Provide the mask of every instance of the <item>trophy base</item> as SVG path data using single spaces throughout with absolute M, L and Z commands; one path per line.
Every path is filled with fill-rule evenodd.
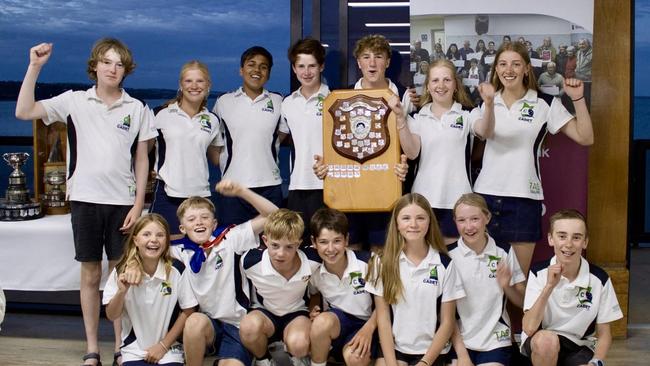
M 9 202 L 4 199 L 0 199 L 0 221 L 23 221 L 35 219 L 43 217 L 44 211 L 41 202 L 34 201 L 23 203 L 17 203 Z

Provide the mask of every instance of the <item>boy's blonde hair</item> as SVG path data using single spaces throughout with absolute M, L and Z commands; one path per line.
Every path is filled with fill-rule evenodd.
M 97 80 L 97 74 L 96 69 L 97 65 L 111 48 L 119 55 L 124 68 L 124 75 L 120 85 L 128 75 L 132 73 L 136 66 L 131 52 L 125 44 L 119 40 L 114 38 L 102 38 L 94 44 L 90 57 L 87 62 L 87 73 L 90 79 L 96 82 Z
M 588 229 L 587 222 L 585 217 L 582 213 L 575 209 L 563 209 L 553 214 L 549 219 L 549 234 L 552 234 L 554 231 L 554 224 L 559 220 L 571 219 L 575 219 L 583 222 L 585 229 L 585 237 L 588 237 Z
M 304 223 L 299 213 L 283 208 L 274 212 L 267 217 L 264 227 L 264 235 L 269 238 L 274 239 L 281 239 L 285 238 L 291 241 L 299 242 L 302 237 L 304 230 Z
M 169 276 L 172 264 L 172 258 L 169 252 L 170 244 L 170 234 L 169 225 L 165 219 L 160 215 L 155 213 L 149 213 L 140 217 L 133 226 L 129 233 L 122 256 L 116 266 L 116 272 L 119 274 L 123 273 L 127 267 L 137 267 L 142 273 L 144 270 L 142 260 L 138 252 L 138 249 L 135 243 L 135 238 L 145 226 L 151 223 L 156 223 L 162 228 L 165 233 L 165 238 L 163 254 L 160 259 L 164 262 L 165 266 L 166 275 Z
M 208 199 L 203 197 L 195 196 L 191 196 L 183 201 L 179 206 L 177 210 L 177 218 L 181 221 L 186 211 L 190 208 L 205 208 L 209 210 L 214 216 L 215 212 L 215 205 Z

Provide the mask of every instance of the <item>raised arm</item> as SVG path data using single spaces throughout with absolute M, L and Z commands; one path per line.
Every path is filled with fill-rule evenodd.
M 17 101 L 15 114 L 16 118 L 29 121 L 46 117 L 46 112 L 41 103 L 35 101 L 34 91 L 36 82 L 41 69 L 48 60 L 52 52 L 53 47 L 51 43 L 42 43 L 35 46 L 30 49 L 30 62 L 28 67 L 20 89 Z
M 420 151 L 420 147 L 421 143 L 420 136 L 411 132 L 408 126 L 407 119 L 408 117 L 405 109 L 397 96 L 392 96 L 388 101 L 389 106 L 396 115 L 396 123 L 402 149 L 409 159 L 415 159 L 418 155 Z
M 562 268 L 560 264 L 555 264 L 548 267 L 547 282 L 541 290 L 537 299 L 531 308 L 525 312 L 522 321 L 522 329 L 530 338 L 534 335 L 540 327 L 548 301 L 554 288 L 560 281 Z M 531 281 L 531 276 L 529 276 L 529 281 Z
M 251 220 L 253 230 L 256 235 L 261 233 L 267 216 L 278 209 L 278 207 L 266 198 L 256 193 L 236 182 L 229 180 L 221 180 L 216 186 L 216 190 L 220 193 L 227 196 L 235 196 L 244 200 L 253 206 L 260 214 L 258 216 Z
M 482 117 L 475 122 L 473 126 L 473 133 L 484 140 L 494 137 L 495 120 L 494 111 L 494 102 L 495 90 L 491 83 L 482 83 L 478 86 L 478 90 L 484 103 L 484 108 Z
M 581 80 L 572 78 L 564 79 L 564 91 L 572 100 L 576 114 L 574 118 L 572 119 L 562 127 L 561 131 L 574 141 L 579 144 L 584 146 L 588 146 L 594 144 L 594 136 L 592 122 L 584 97 L 584 85 Z

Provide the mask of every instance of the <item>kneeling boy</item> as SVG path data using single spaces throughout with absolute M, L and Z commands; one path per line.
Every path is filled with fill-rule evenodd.
M 372 308 L 372 297 L 364 289 L 364 281 L 367 271 L 367 263 L 371 256 L 368 252 L 348 250 L 348 220 L 342 212 L 328 208 L 321 208 L 313 215 L 310 225 L 312 242 L 322 260 L 323 264 L 312 278 L 311 283 L 314 289 L 320 292 L 327 311 L 320 312 L 316 307 L 311 313 L 313 320 L 310 333 L 312 366 L 325 366 L 331 346 L 331 355 L 338 361 L 345 361 L 346 365 L 367 366 L 370 362 L 373 337 L 376 327 L 376 316 Z
M 309 341 L 310 321 L 307 306 L 309 280 L 319 265 L 320 260 L 314 250 L 306 250 L 307 254 L 299 249 L 304 228 L 304 224 L 300 214 L 286 209 L 280 209 L 269 216 L 264 228 L 263 239 L 267 249 L 263 250 L 253 249 L 247 252 L 242 259 L 244 272 L 252 287 L 251 291 L 252 311 L 243 318 L 240 327 L 240 335 L 243 343 L 257 359 L 257 365 L 267 365 L 271 363 L 267 344 L 282 340 L 292 356 L 293 365 L 301 365 L 302 359 L 308 355 L 310 345 Z
M 553 247 L 555 256 L 549 260 L 532 267 L 529 275 L 524 302 L 524 309 L 522 343 L 522 353 L 530 357 L 534 365 L 587 365 L 601 366 L 611 344 L 610 323 L 623 317 L 610 278 L 604 270 L 590 263 L 581 256 L 582 250 L 587 248 L 588 242 L 587 226 L 584 216 L 575 210 L 562 210 L 550 217 L 550 228 L 548 236 L 549 245 Z M 599 337 L 594 345 L 594 334 Z

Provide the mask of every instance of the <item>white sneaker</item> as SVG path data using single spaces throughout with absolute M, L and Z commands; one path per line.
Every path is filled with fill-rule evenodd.
M 311 364 L 310 358 L 308 357 L 299 358 L 295 357 L 292 356 L 291 359 L 292 366 L 310 366 Z
M 276 365 L 274 360 L 272 359 L 258 359 L 260 360 L 255 360 L 255 366 L 274 366 Z

